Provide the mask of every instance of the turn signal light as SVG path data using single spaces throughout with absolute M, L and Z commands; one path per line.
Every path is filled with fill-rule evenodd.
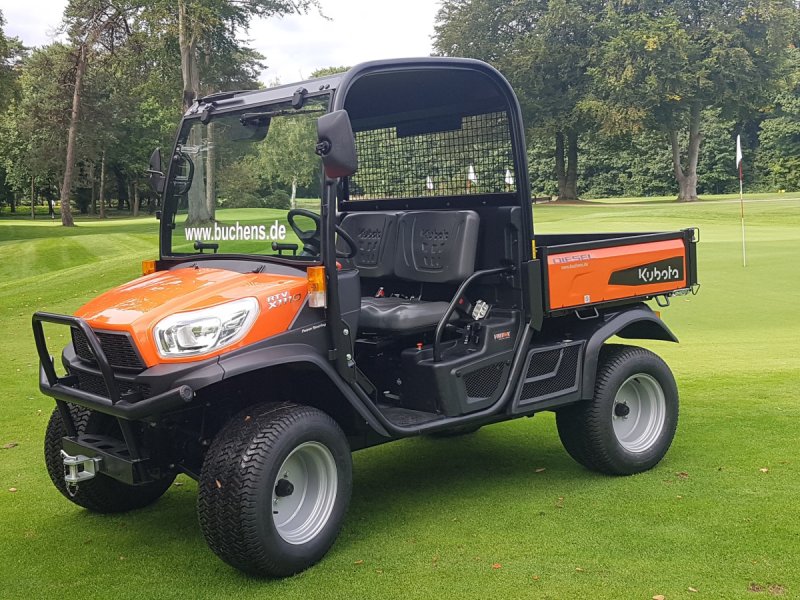
M 308 288 L 308 306 L 314 308 L 326 308 L 326 284 L 325 271 L 323 266 L 313 266 L 307 268 Z
M 156 272 L 156 260 L 142 260 L 142 275 L 148 275 Z

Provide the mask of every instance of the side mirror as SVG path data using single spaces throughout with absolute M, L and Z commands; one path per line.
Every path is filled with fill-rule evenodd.
M 159 195 L 163 194 L 165 182 L 165 177 L 161 169 L 161 157 L 160 148 L 156 148 L 151 155 L 149 162 L 149 168 L 146 172 L 149 176 L 148 180 L 151 188 L 155 193 Z
M 338 110 L 320 117 L 317 121 L 318 142 L 316 146 L 316 153 L 322 158 L 325 174 L 329 179 L 349 176 L 356 172 L 358 165 L 357 153 L 351 124 L 348 114 L 345 110 Z

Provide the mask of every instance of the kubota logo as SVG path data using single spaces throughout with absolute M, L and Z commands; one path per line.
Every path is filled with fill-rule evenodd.
M 642 267 L 638 269 L 638 278 L 642 281 L 648 283 L 667 281 L 674 281 L 682 279 L 678 270 L 672 266 L 668 266 L 662 269 L 655 267 Z
M 650 285 L 662 283 L 677 282 L 684 280 L 684 262 L 683 257 L 679 256 L 622 270 L 612 273 L 609 279 L 609 284 L 627 286 Z

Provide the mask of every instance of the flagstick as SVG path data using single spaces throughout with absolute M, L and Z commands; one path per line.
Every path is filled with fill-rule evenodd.
M 741 163 L 740 166 L 740 209 L 741 217 L 742 239 L 742 247 L 743 267 L 746 267 L 746 255 L 745 232 L 744 207 L 743 204 L 743 181 Z

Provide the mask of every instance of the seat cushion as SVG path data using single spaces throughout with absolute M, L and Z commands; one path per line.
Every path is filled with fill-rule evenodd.
M 429 302 L 412 299 L 406 299 L 394 297 L 376 298 L 362 298 L 360 317 L 360 329 L 367 331 L 399 331 L 413 330 L 433 327 L 441 320 L 448 308 L 448 302 Z M 458 318 L 454 313 L 452 319 Z

